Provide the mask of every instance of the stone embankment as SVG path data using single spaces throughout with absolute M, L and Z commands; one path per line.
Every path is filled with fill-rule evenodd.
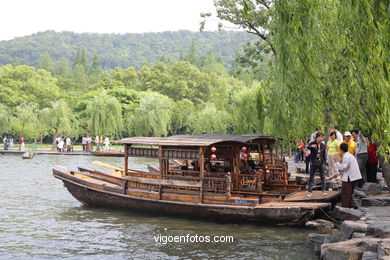
M 334 222 L 320 219 L 307 222 L 306 226 L 317 229 L 317 233 L 310 234 L 307 239 L 306 244 L 316 252 L 322 260 L 371 259 L 390 259 L 390 195 L 388 191 L 382 191 L 382 187 L 378 184 L 370 183 L 366 183 L 362 189 L 356 189 L 354 196 L 360 205 L 358 209 L 349 209 L 336 206 L 329 216 Z

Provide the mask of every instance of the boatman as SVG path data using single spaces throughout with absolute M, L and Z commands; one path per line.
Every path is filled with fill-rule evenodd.
M 357 160 L 348 150 L 348 144 L 342 143 L 340 146 L 341 153 L 343 154 L 342 159 L 338 156 L 333 157 L 336 163 L 336 166 L 340 172 L 342 176 L 342 192 L 341 190 L 342 207 L 351 208 L 357 208 L 357 207 L 352 197 L 354 188 L 358 182 L 362 178 Z

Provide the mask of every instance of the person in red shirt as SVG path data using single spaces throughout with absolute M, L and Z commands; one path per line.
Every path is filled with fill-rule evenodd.
M 367 149 L 368 155 L 368 161 L 366 165 L 367 173 L 367 181 L 370 182 L 377 183 L 377 176 L 378 160 L 379 162 L 377 155 L 377 147 L 376 143 L 372 142 L 372 140 L 370 136 L 366 136 L 366 142 L 368 145 Z
M 304 151 L 306 144 L 305 146 L 305 142 L 304 144 L 301 138 L 298 144 L 299 155 L 298 159 L 299 157 L 299 162 L 302 163 L 304 162 L 305 156 Z
M 20 150 L 22 151 L 26 150 L 25 149 L 24 137 L 20 137 Z

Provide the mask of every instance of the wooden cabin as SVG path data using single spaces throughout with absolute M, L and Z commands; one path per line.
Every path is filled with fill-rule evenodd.
M 280 197 L 280 194 L 270 193 L 277 191 L 287 193 L 298 190 L 304 189 L 304 186 L 291 183 L 288 178 L 287 167 L 284 157 L 281 139 L 270 136 L 258 135 L 245 135 L 239 136 L 235 135 L 206 134 L 193 136 L 174 136 L 166 138 L 146 137 L 136 137 L 123 139 L 118 142 L 124 144 L 124 173 L 128 176 L 136 176 L 140 177 L 140 173 L 134 173 L 128 170 L 128 157 L 158 158 L 160 167 L 155 177 L 159 179 L 185 182 L 189 183 L 196 182 L 196 188 L 191 190 L 199 193 L 200 202 L 202 202 L 205 194 L 229 194 L 229 196 L 252 197 L 264 196 L 271 197 Z M 171 160 L 182 161 L 181 165 L 172 166 Z

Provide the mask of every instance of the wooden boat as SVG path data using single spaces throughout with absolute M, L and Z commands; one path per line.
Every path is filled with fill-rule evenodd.
M 34 155 L 35 154 L 31 151 L 27 151 L 23 153 L 22 158 L 23 159 L 32 159 Z
M 85 204 L 103 206 L 144 212 L 216 219 L 263 223 L 285 223 L 300 224 L 306 220 L 317 216 L 331 207 L 330 201 L 338 196 L 338 192 L 330 192 L 326 197 L 315 193 L 312 197 L 302 200 L 304 186 L 295 184 L 288 178 L 287 165 L 284 159 L 280 139 L 271 136 L 253 135 L 214 135 L 182 136 L 174 136 L 165 138 L 147 137 L 124 138 L 118 142 L 124 144 L 124 168 L 110 167 L 115 171 L 105 172 L 83 168 L 67 172 L 53 169 L 54 176 L 63 181 L 65 186 L 74 197 Z M 128 157 L 158 158 L 160 167 L 150 172 L 128 169 Z M 170 160 L 180 160 L 182 167 L 170 164 Z M 289 194 L 289 200 L 284 199 Z
M 122 157 L 124 156 L 124 152 L 115 150 L 111 150 L 109 151 L 99 151 L 91 152 L 91 155 L 98 156 L 109 156 L 118 157 Z

